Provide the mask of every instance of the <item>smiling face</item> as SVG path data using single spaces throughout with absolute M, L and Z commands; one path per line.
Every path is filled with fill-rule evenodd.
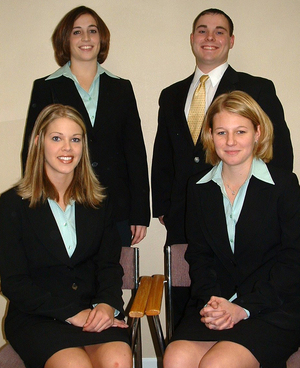
M 229 23 L 225 16 L 218 14 L 207 14 L 200 17 L 196 23 L 194 32 L 190 35 L 191 44 L 193 52 L 196 58 L 196 62 L 199 69 L 205 73 L 208 73 L 215 68 L 227 61 L 229 50 L 234 46 L 234 35 L 230 36 Z
M 212 138 L 217 155 L 222 160 L 224 165 L 232 166 L 247 165 L 250 167 L 252 162 L 254 145 L 255 145 L 260 135 L 260 126 L 257 126 L 257 130 L 255 130 L 254 126 L 250 119 L 244 117 L 237 114 L 223 110 L 216 114 L 213 119 L 213 129 L 211 132 Z
M 90 14 L 83 14 L 75 21 L 70 37 L 70 46 L 71 62 L 82 61 L 97 61 L 97 57 L 99 53 L 100 49 L 100 36 L 96 21 Z
M 82 146 L 83 132 L 81 127 L 71 119 L 67 118 L 57 118 L 48 125 L 44 138 L 44 146 L 45 168 L 50 181 L 54 182 L 58 179 L 65 179 L 71 181 L 74 175 L 74 171 L 82 156 Z

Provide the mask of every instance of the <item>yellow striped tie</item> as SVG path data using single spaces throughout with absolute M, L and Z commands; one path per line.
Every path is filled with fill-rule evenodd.
M 205 114 L 205 102 L 206 98 L 205 85 L 206 80 L 210 77 L 207 75 L 202 75 L 200 78 L 200 82 L 194 93 L 191 104 L 190 109 L 188 116 L 188 124 L 193 141 L 195 145 L 196 145 L 200 132 L 203 121 Z

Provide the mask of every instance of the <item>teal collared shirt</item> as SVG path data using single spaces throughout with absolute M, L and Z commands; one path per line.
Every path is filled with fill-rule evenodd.
M 245 198 L 249 182 L 251 177 L 254 176 L 258 179 L 272 185 L 276 185 L 275 184 L 266 165 L 261 159 L 254 158 L 252 162 L 251 168 L 248 177 L 244 183 L 240 188 L 232 205 L 228 198 L 221 174 L 223 165 L 222 161 L 217 165 L 210 170 L 206 175 L 197 182 L 197 184 L 201 184 L 206 183 L 210 181 L 214 181 L 220 187 L 223 197 L 223 202 L 225 215 L 226 219 L 228 236 L 231 248 L 233 253 L 235 248 L 235 228 L 244 203 Z M 233 301 L 237 296 L 235 293 L 228 301 Z M 246 311 L 249 317 L 249 311 Z
M 70 62 L 69 62 L 49 76 L 46 80 L 49 80 L 61 77 L 62 76 L 69 78 L 73 81 L 79 94 L 81 97 L 89 116 L 92 126 L 94 126 L 98 102 L 100 82 L 100 75 L 104 73 L 113 78 L 120 79 L 105 69 L 97 62 L 97 71 L 93 81 L 90 88 L 88 92 L 83 89 L 80 85 L 75 75 L 71 71 L 70 66 Z
M 75 202 L 71 201 L 66 207 L 64 212 L 57 202 L 53 200 L 48 198 L 48 202 L 50 206 L 53 215 L 55 219 L 61 235 L 67 252 L 70 258 L 72 256 L 76 248 L 77 242 L 76 230 L 75 215 Z

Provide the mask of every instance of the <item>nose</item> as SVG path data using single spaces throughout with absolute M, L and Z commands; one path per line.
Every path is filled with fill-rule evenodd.
M 236 141 L 235 138 L 234 133 L 228 133 L 227 136 L 227 140 L 226 142 L 228 146 L 232 146 L 235 145 Z
M 67 139 L 64 143 L 63 148 L 62 146 L 62 150 L 66 151 L 70 151 L 71 149 L 71 145 L 69 141 Z
M 214 33 L 212 32 L 207 32 L 207 36 L 206 39 L 210 41 L 214 40 Z
M 90 33 L 87 31 L 83 32 L 82 33 L 82 41 L 89 41 L 90 39 Z

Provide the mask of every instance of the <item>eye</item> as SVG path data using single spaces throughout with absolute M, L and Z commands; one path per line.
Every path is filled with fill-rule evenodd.
M 73 33 L 73 35 L 79 35 L 80 34 L 80 30 L 75 30 Z
M 216 34 L 219 35 L 223 35 L 225 33 L 222 31 L 217 31 Z
M 56 142 L 58 142 L 62 139 L 58 136 L 53 136 L 51 139 Z
M 79 143 L 82 141 L 80 140 L 82 139 L 78 138 L 74 137 L 76 138 L 72 138 L 72 142 Z
M 226 134 L 226 132 L 224 131 L 219 131 L 218 130 L 217 135 L 221 136 Z
M 92 29 L 91 28 L 90 33 L 94 34 L 98 33 L 98 30 L 96 29 Z
M 247 132 L 244 130 L 239 130 L 238 129 L 237 134 L 244 134 Z

